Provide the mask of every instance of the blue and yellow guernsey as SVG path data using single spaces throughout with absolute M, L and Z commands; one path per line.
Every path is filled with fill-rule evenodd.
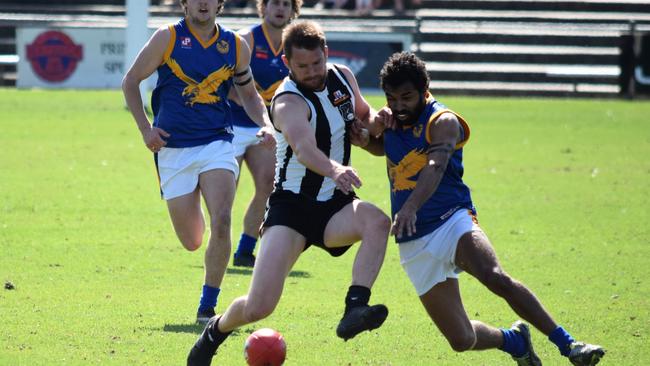
M 440 226 L 459 209 L 470 210 L 474 216 L 475 212 L 469 189 L 462 180 L 464 170 L 462 162 L 462 149 L 470 135 L 470 130 L 464 119 L 431 97 L 429 97 L 425 108 L 417 122 L 412 125 L 394 130 L 386 130 L 384 134 L 384 145 L 387 161 L 387 170 L 389 178 L 391 191 L 391 204 L 392 218 L 399 211 L 415 187 L 421 170 L 426 166 L 427 160 L 426 150 L 430 144 L 428 136 L 429 129 L 437 118 L 444 112 L 450 112 L 457 116 L 462 128 L 460 141 L 455 147 L 455 151 L 451 156 L 444 174 L 437 189 L 432 195 L 421 207 L 417 213 L 416 228 L 416 234 L 409 236 L 404 232 L 401 238 L 396 239 L 398 243 L 412 240 L 426 235 L 432 232 Z
M 229 118 L 229 105 L 227 96 L 231 86 L 231 79 L 239 61 L 240 39 L 233 31 L 217 26 L 215 35 L 206 42 L 200 39 L 184 19 L 170 26 L 171 38 L 162 63 L 158 68 L 158 81 L 152 95 L 152 108 L 154 115 L 154 126 L 161 128 L 170 134 L 166 147 L 178 148 L 204 145 L 216 140 L 232 140 L 232 123 Z
M 263 23 L 251 27 L 251 62 L 250 64 L 258 93 L 262 96 L 268 108 L 275 91 L 289 72 L 282 60 L 283 48 L 275 49 L 266 29 L 266 25 Z M 231 104 L 232 112 L 233 124 L 238 126 L 247 127 L 257 127 L 258 125 L 248 116 L 243 107 L 233 101 Z

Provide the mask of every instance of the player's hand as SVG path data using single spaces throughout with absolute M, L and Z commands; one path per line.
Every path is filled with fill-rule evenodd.
M 405 230 L 408 237 L 416 233 L 416 228 L 417 210 L 413 207 L 407 204 L 405 204 L 395 216 L 393 224 L 391 230 L 391 234 L 396 236 L 397 238 L 401 238 Z
M 352 167 L 336 164 L 334 167 L 330 176 L 334 181 L 338 189 L 342 191 L 346 195 L 352 192 L 355 187 L 357 188 L 361 187 L 361 181 L 356 171 Z
M 259 144 L 269 149 L 270 150 L 274 150 L 276 146 L 275 131 L 273 127 L 269 126 L 265 126 L 260 128 L 256 135 L 259 140 Z
M 350 129 L 350 142 L 355 145 L 361 147 L 365 147 L 369 142 L 369 134 L 368 130 L 364 128 L 359 120 L 356 120 L 352 122 Z
M 388 129 L 396 129 L 397 125 L 397 122 L 392 113 L 391 109 L 387 107 L 383 107 L 382 109 L 378 111 L 375 117 L 374 122 L 376 125 L 384 127 L 379 131 L 375 131 L 375 137 L 379 137 L 379 136 L 383 130 Z
M 167 142 L 162 138 L 167 138 L 171 135 L 164 130 L 157 127 L 152 127 L 144 132 L 143 133 L 143 139 L 147 148 L 153 152 L 158 152 L 162 147 L 166 146 Z

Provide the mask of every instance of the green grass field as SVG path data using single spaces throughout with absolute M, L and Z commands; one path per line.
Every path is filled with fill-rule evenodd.
M 181 365 L 201 328 L 193 323 L 203 276 L 202 263 L 203 249 L 193 253 L 183 250 L 173 233 L 164 202 L 160 200 L 153 162 L 117 91 L 20 91 L 0 88 L 0 280 L 14 284 L 15 290 L 0 289 L 0 365 Z M 650 229 L 650 105 L 649 101 L 465 98 L 447 97 L 440 100 L 464 116 L 472 128 L 472 136 L 465 149 L 465 179 L 472 189 L 481 224 L 495 245 L 505 269 L 533 289 L 554 317 L 578 339 L 604 345 L 609 351 L 602 365 L 650 365 Z M 382 328 L 344 343 L 334 335 L 351 275 L 354 250 L 337 260 L 318 249 L 306 251 L 289 277 L 281 303 L 271 318 L 243 328 L 220 348 L 216 365 L 243 365 L 243 343 L 248 334 L 259 327 L 272 327 L 283 333 L 288 345 L 287 365 L 512 365 L 510 358 L 498 351 L 455 354 L 427 317 L 399 264 L 397 248 L 391 239 L 385 264 L 373 291 L 372 301 L 386 303 L 391 314 Z M 466 308 L 470 316 L 506 328 L 517 318 L 504 302 L 492 295 L 466 274 L 460 277 Z M 388 211 L 388 192 L 384 161 L 355 149 L 352 160 L 365 182 L 358 195 Z M 217 311 L 223 311 L 229 302 L 246 291 L 252 271 L 229 267 Z M 233 238 L 239 237 L 242 214 L 251 194 L 251 180 L 245 169 L 233 214 Z M 541 333 L 534 331 L 532 341 L 546 365 L 569 365 Z M 369 100 L 378 107 L 383 100 L 374 97 Z

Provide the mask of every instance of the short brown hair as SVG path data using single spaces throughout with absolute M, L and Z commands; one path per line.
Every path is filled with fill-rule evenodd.
M 318 23 L 311 21 L 302 21 L 293 23 L 286 27 L 283 32 L 283 44 L 285 56 L 289 59 L 291 58 L 293 47 L 311 50 L 318 48 L 325 51 L 326 42 L 324 32 Z
M 226 0 L 218 0 L 218 5 L 216 13 L 216 15 L 218 15 L 223 11 L 225 3 Z M 186 13 L 186 8 L 187 0 L 180 0 L 180 4 L 183 9 L 184 13 Z
M 292 14 L 290 18 L 292 20 L 297 18 L 300 14 L 300 10 L 303 4 L 303 0 L 291 0 L 292 8 Z M 257 11 L 260 18 L 264 17 L 263 10 L 270 0 L 257 0 Z

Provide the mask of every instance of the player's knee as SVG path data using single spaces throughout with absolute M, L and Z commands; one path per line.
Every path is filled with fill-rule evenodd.
M 476 340 L 476 335 L 473 331 L 469 330 L 468 331 L 460 332 L 452 336 L 448 336 L 447 339 L 452 349 L 456 352 L 462 352 L 467 351 L 472 349 L 475 344 Z
M 211 231 L 220 237 L 224 237 L 229 235 L 230 231 L 231 223 L 231 216 L 230 212 L 224 211 L 220 211 L 211 218 Z
M 197 243 L 193 243 L 187 244 L 183 243 L 185 249 L 191 252 L 195 251 L 199 249 L 201 245 L 201 242 L 195 242 Z
M 179 236 L 181 243 L 185 249 L 192 252 L 195 251 L 201 247 L 202 243 L 202 236 Z
M 392 223 L 390 217 L 385 214 L 382 211 L 381 214 L 378 219 L 378 223 L 377 224 L 380 230 L 387 233 L 390 231 Z
M 391 221 L 390 217 L 386 215 L 383 211 L 373 206 L 367 219 L 367 223 L 365 227 L 373 232 L 377 232 L 388 233 L 391 227 Z
M 513 286 L 513 279 L 509 275 L 499 268 L 496 267 L 486 271 L 482 276 L 483 278 L 482 282 L 493 292 L 499 295 L 505 295 L 510 291 Z

